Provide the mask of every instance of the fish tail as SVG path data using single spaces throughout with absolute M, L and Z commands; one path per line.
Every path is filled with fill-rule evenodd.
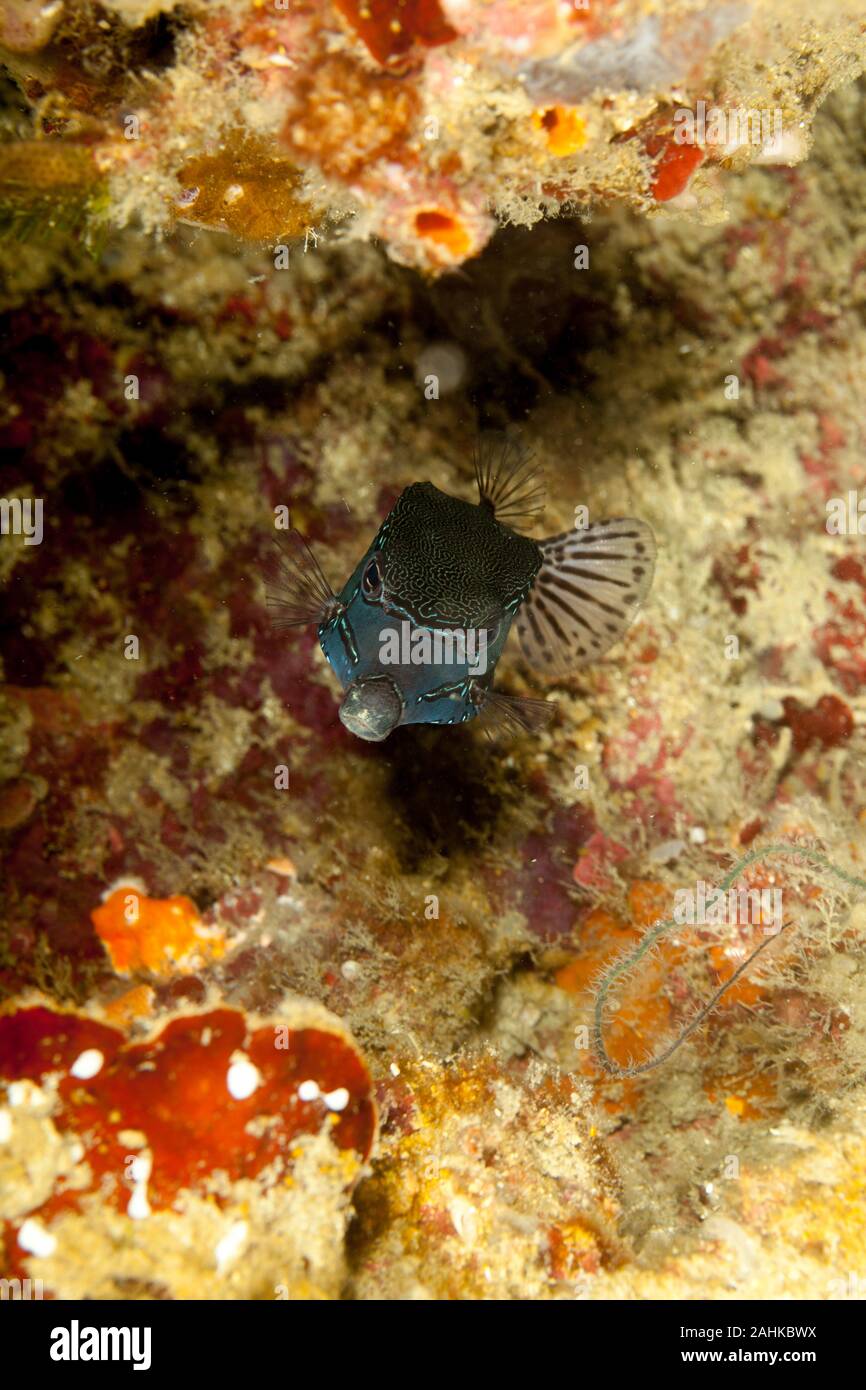
M 562 675 L 599 658 L 623 636 L 652 585 L 656 550 L 654 535 L 648 523 L 632 518 L 613 518 L 541 541 L 543 562 L 527 598 L 517 614 L 516 625 L 525 656 L 534 669 L 546 675 Z

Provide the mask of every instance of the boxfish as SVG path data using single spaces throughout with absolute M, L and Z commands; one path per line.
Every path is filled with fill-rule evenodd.
M 544 487 L 530 453 L 513 439 L 497 440 L 481 439 L 473 458 L 478 500 L 470 503 L 425 482 L 414 482 L 402 492 L 340 592 L 334 592 L 308 542 L 295 529 L 282 536 L 266 599 L 278 628 L 315 625 L 322 650 L 344 691 L 338 715 L 347 730 L 364 740 L 382 741 L 399 726 L 414 724 L 452 725 L 480 718 L 487 729 L 539 730 L 555 709 L 553 701 L 512 696 L 494 686 L 496 667 L 514 623 L 528 667 L 542 679 L 562 677 L 601 657 L 623 635 L 651 587 L 656 549 L 650 525 L 634 518 L 609 518 L 537 541 L 528 535 L 543 509 Z

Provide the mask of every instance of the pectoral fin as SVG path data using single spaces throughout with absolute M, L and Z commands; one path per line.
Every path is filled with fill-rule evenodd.
M 274 537 L 277 553 L 266 574 L 267 584 L 266 600 L 275 628 L 288 628 L 326 621 L 339 610 L 339 602 L 309 546 L 298 531 L 287 531 L 284 538 Z
M 651 587 L 656 550 L 652 529 L 644 522 L 629 517 L 604 521 L 542 541 L 543 563 L 526 600 L 518 612 L 516 624 L 525 656 L 535 670 L 546 675 L 565 674 L 600 657 L 623 636 Z

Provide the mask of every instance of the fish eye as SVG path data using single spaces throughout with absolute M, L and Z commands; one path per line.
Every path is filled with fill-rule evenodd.
M 383 579 L 380 561 L 378 556 L 374 556 L 368 563 L 362 575 L 361 585 L 364 593 L 367 597 L 375 599 L 381 596 L 383 585 Z

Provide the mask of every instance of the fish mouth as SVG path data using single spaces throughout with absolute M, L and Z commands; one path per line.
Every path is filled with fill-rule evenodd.
M 383 741 L 400 722 L 403 712 L 403 700 L 396 684 L 389 676 L 378 675 L 359 678 L 351 683 L 345 693 L 339 712 L 340 720 L 350 732 L 366 741 Z

